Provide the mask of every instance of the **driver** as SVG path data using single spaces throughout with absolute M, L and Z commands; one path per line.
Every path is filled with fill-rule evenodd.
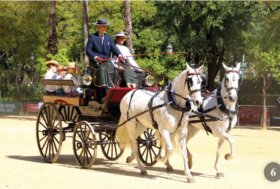
M 114 68 L 113 64 L 109 61 L 111 57 L 111 53 L 119 57 L 119 62 L 124 62 L 124 59 L 120 51 L 117 49 L 111 36 L 107 35 L 106 33 L 109 23 L 104 19 L 99 19 L 95 24 L 97 31 L 96 33 L 92 34 L 89 38 L 86 49 L 86 53 L 90 60 L 90 64 L 94 69 L 96 76 L 97 82 L 96 80 L 97 89 L 96 87 L 97 99 L 98 101 L 102 101 L 102 99 L 105 95 L 108 88 L 113 87 L 117 84 L 118 80 L 118 73 Z

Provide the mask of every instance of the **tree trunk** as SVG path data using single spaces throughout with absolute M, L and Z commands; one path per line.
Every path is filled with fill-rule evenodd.
M 208 78 L 207 89 L 211 91 L 213 91 L 215 86 L 214 87 L 215 81 L 215 79 L 221 68 L 221 67 L 223 60 L 224 56 L 224 52 L 218 53 L 220 54 L 215 55 L 215 53 L 214 53 L 208 57 L 207 56 Z
M 263 94 L 263 114 L 262 119 L 263 117 L 262 122 L 262 129 L 266 130 L 267 128 L 267 104 L 266 102 L 267 98 L 268 82 L 268 76 L 269 75 L 265 74 L 263 76 L 263 90 L 262 88 Z
M 56 15 L 56 1 L 50 1 L 50 6 L 49 23 L 50 28 L 49 32 L 48 45 L 48 52 L 53 55 L 55 55 L 57 52 L 57 38 L 58 40 L 56 28 L 57 24 Z
M 89 37 L 88 31 L 89 31 L 88 27 L 89 21 L 88 15 L 89 11 L 88 0 L 84 0 L 83 3 L 83 25 L 84 41 L 84 54 L 83 52 L 84 57 L 85 67 L 88 67 L 89 63 L 89 60 L 87 55 L 86 54 L 86 48 L 88 40 L 88 35 Z
M 129 37 L 128 37 L 126 41 L 127 43 L 128 49 L 129 47 L 130 52 L 134 53 L 133 45 L 132 40 L 133 31 L 132 30 L 132 24 L 131 13 L 130 0 L 126 0 L 124 1 L 125 13 L 125 19 L 126 31 Z

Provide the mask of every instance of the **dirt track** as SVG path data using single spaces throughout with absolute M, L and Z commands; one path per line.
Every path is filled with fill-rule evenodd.
M 148 168 L 148 176 L 141 177 L 135 161 L 130 164 L 125 164 L 125 159 L 131 149 L 127 149 L 124 155 L 118 161 L 109 161 L 104 158 L 100 150 L 98 151 L 96 164 L 89 170 L 79 168 L 76 164 L 72 149 L 72 141 L 70 135 L 63 144 L 62 153 L 58 161 L 54 164 L 49 164 L 44 162 L 38 151 L 35 136 L 35 128 L 36 116 L 20 117 L 0 116 L 0 166 L 1 170 L 0 177 L 0 188 L 11 188 L 15 189 L 24 188 L 28 189 L 35 188 L 41 189 L 48 188 L 95 188 L 130 189 L 137 188 L 146 189 L 189 188 L 195 189 L 198 188 L 216 189 L 227 188 L 237 189 L 260 188 L 280 188 L 280 181 L 273 183 L 266 180 L 263 174 L 264 167 L 270 162 L 274 161 L 280 163 L 280 128 L 273 130 L 264 131 L 255 129 L 234 129 L 231 134 L 235 135 L 237 155 L 236 159 L 229 161 L 223 161 L 223 166 L 225 174 L 225 178 L 219 179 L 215 177 L 214 163 L 215 159 L 215 151 L 217 144 L 217 139 L 206 135 L 205 132 L 200 132 L 197 137 L 190 142 L 190 148 L 194 156 L 194 165 L 192 171 L 196 182 L 192 184 L 186 183 L 186 179 L 183 173 L 183 162 L 181 156 L 177 153 L 172 157 L 171 162 L 174 168 L 174 172 L 170 173 L 166 172 L 163 164 L 159 163 L 152 167 Z M 226 144 L 223 152 L 228 152 L 229 148 L 228 144 Z

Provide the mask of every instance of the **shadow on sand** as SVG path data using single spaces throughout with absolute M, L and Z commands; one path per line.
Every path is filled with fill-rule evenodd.
M 115 162 L 100 158 L 96 158 L 96 161 L 92 168 L 91 168 L 86 171 L 95 171 L 102 172 L 110 174 L 114 174 L 127 176 L 143 178 L 150 179 L 161 178 L 166 179 L 183 182 L 187 182 L 186 176 L 184 174 L 182 170 L 176 170 L 175 168 L 173 172 L 167 172 L 165 168 L 161 167 L 146 167 L 148 174 L 144 176 L 140 175 L 140 171 L 135 163 L 128 164 L 126 163 Z M 75 159 L 74 155 L 61 155 L 58 160 L 55 164 L 69 168 L 78 169 L 82 169 L 78 165 Z M 45 162 L 41 156 L 29 156 L 11 155 L 13 156 L 8 156 L 8 158 L 25 161 L 33 162 L 41 164 Z M 203 177 L 206 178 L 216 179 L 218 178 L 214 175 L 205 174 L 197 172 L 191 172 L 193 176 Z

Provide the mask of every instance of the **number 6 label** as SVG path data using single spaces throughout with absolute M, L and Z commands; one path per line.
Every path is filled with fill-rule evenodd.
M 266 179 L 272 182 L 276 182 L 276 181 L 280 180 L 280 166 L 279 164 L 275 162 L 272 162 L 270 163 L 266 166 L 264 170 L 264 174 Z

